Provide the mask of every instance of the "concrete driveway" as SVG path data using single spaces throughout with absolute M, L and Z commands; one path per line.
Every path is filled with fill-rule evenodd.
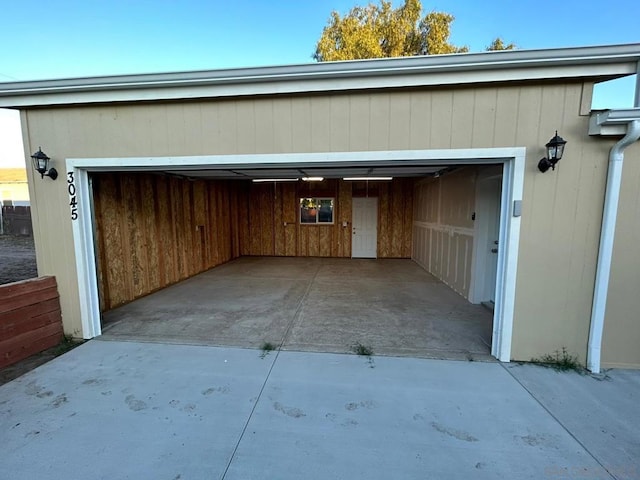
M 0 388 L 0 479 L 301 479 L 462 479 L 475 478 L 562 479 L 639 478 L 640 456 L 638 401 L 640 397 L 640 372 L 613 371 L 604 379 L 528 366 L 473 362 L 387 357 L 364 358 L 353 355 L 282 351 L 262 355 L 259 350 L 232 348 L 93 340 Z

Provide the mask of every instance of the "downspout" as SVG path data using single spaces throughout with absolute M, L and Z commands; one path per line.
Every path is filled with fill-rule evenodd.
M 587 355 L 587 368 L 594 373 L 600 373 L 601 361 L 601 348 L 612 259 L 616 222 L 621 184 L 624 154 L 624 150 L 629 146 L 640 139 L 640 120 L 633 120 L 628 123 L 626 135 L 612 147 L 609 156 L 609 163 L 599 249 L 596 271 L 596 276 Z M 636 105 L 638 102 L 638 87 L 636 93 Z M 639 80 L 636 85 L 640 85 Z

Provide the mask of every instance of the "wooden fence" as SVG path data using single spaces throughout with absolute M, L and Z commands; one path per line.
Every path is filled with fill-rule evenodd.
M 33 229 L 31 219 L 31 210 L 30 206 L 17 206 L 5 205 L 1 207 L 0 220 L 0 234 L 33 236 Z
M 47 276 L 8 284 L 0 286 L 0 368 L 10 365 L 39 352 L 59 344 L 63 337 L 62 320 L 57 285 L 55 277 Z

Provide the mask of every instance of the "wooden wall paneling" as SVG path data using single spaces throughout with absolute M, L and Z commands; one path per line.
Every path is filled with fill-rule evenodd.
M 197 251 L 198 251 L 196 238 L 199 237 L 195 229 L 196 225 L 194 218 L 194 186 L 193 182 L 182 180 L 183 192 L 183 208 L 185 219 L 184 225 L 186 233 L 185 252 L 188 267 L 187 272 L 187 278 L 197 273 L 199 265 Z
M 240 255 L 250 255 L 250 239 L 249 216 L 249 185 L 242 183 L 238 183 L 233 186 L 238 192 L 238 211 L 239 233 Z
M 156 228 L 158 239 L 158 275 L 160 286 L 166 285 L 172 282 L 171 277 L 168 272 L 172 267 L 174 256 L 174 248 L 171 242 L 172 235 L 171 230 L 170 213 L 170 201 L 167 177 L 160 175 L 155 177 L 154 190 L 156 209 Z
M 122 226 L 124 245 L 125 258 L 128 258 L 125 267 L 126 271 L 124 281 L 126 283 L 127 297 L 131 298 L 135 298 L 139 283 L 139 260 L 136 247 L 135 230 L 133 227 L 135 225 L 136 187 L 135 177 L 131 175 L 119 177 L 119 182 L 121 194 L 121 207 L 118 211 L 123 212 L 122 218 L 123 222 Z
M 402 179 L 395 179 L 390 186 L 391 187 L 390 210 L 390 222 L 391 235 L 390 256 L 394 258 L 403 258 L 403 253 L 404 240 L 403 236 L 404 222 L 405 196 L 404 183 Z
M 298 220 L 296 224 L 297 232 L 297 245 L 296 256 L 305 257 L 309 256 L 309 227 L 301 225 Z
M 296 256 L 298 251 L 298 217 L 297 219 L 299 205 L 296 193 L 296 185 L 292 183 L 286 183 L 282 185 L 283 193 L 282 197 L 283 205 L 283 222 L 288 223 L 284 231 L 285 237 L 284 244 L 286 256 Z
M 231 240 L 230 231 L 231 225 L 229 207 L 229 191 L 223 188 L 219 188 L 219 214 L 222 220 L 219 231 L 219 244 L 221 249 L 222 255 L 220 263 L 228 262 L 231 258 Z
M 220 222 L 218 202 L 218 181 L 211 181 L 207 183 L 207 193 L 209 216 L 208 230 L 210 239 L 209 244 L 209 249 L 211 257 L 211 267 L 220 264 L 220 255 L 219 236 L 218 231 L 220 227 Z
M 283 184 L 274 183 L 273 192 L 274 190 L 274 203 L 273 208 L 274 226 L 274 255 L 279 256 L 285 256 L 285 231 L 283 211 Z
M 207 269 L 207 256 L 205 222 L 206 224 L 205 197 L 205 185 L 203 181 L 199 180 L 191 183 L 191 189 L 193 201 L 192 206 L 193 224 L 194 244 L 193 255 L 197 257 L 194 260 L 194 266 L 197 272 L 201 272 Z
M 319 242 L 318 255 L 322 257 L 328 257 L 332 256 L 332 251 L 334 243 L 334 231 L 338 229 L 336 225 L 330 226 L 321 226 L 317 227 L 319 235 Z
M 306 228 L 308 236 L 308 256 L 316 257 L 320 255 L 320 231 L 321 227 L 315 226 L 308 226 Z
M 182 189 L 179 179 L 170 176 L 169 181 L 169 185 L 171 201 L 170 206 L 170 219 L 172 230 L 172 235 L 174 252 L 174 269 L 172 273 L 172 281 L 175 282 L 183 278 L 184 264 L 185 259 L 183 254 L 184 246 L 184 241 L 183 216 L 181 211 L 182 201 Z
M 230 210 L 231 224 L 230 228 L 231 228 L 230 234 L 232 239 L 232 246 L 231 259 L 241 256 L 240 233 L 240 217 L 239 213 L 240 201 L 239 199 L 241 191 L 237 188 L 235 184 L 226 184 L 225 187 L 229 192 L 231 201 Z
M 386 258 L 390 256 L 390 245 L 391 241 L 389 204 L 390 190 L 388 182 L 380 182 L 380 185 L 377 185 L 378 197 L 378 250 L 377 254 L 379 258 Z
M 133 207 L 134 213 L 134 224 L 132 227 L 136 253 L 138 281 L 135 292 L 136 296 L 141 296 L 149 292 L 151 288 L 150 283 L 150 269 L 154 267 L 150 263 L 150 259 L 148 253 L 148 238 L 149 234 L 146 230 L 146 222 L 145 217 L 149 212 L 145 211 L 145 200 L 146 192 L 143 191 L 144 185 L 142 180 L 145 175 L 137 174 L 134 177 L 134 203 Z
M 351 247 L 352 231 L 351 227 L 352 217 L 352 182 L 339 181 L 338 202 L 337 208 L 338 210 L 338 217 L 340 222 L 339 233 L 340 240 L 338 250 L 338 257 L 351 257 Z M 342 222 L 347 222 L 347 227 L 342 227 Z
M 413 189 L 414 179 L 405 179 L 403 187 L 404 194 L 403 211 L 403 217 L 402 219 L 403 223 L 402 256 L 405 258 L 411 258 L 413 235 L 413 209 L 414 201 L 413 203 L 414 187 Z
M 259 213 L 261 238 L 260 239 L 260 255 L 265 256 L 273 256 L 275 253 L 274 246 L 275 242 L 274 233 L 275 222 L 274 213 L 274 192 L 275 184 L 265 184 L 261 190 L 260 195 L 259 208 L 258 206 Z
M 260 201 L 262 190 L 265 186 L 261 184 L 252 184 L 251 186 L 249 200 L 249 226 L 250 244 L 249 255 L 261 255 L 261 239 L 262 235 L 261 228 L 262 225 L 260 216 L 261 214 Z
M 110 297 L 109 290 L 109 283 L 107 277 L 107 265 L 105 239 L 105 215 L 103 215 L 105 196 L 103 192 L 104 186 L 104 175 L 92 175 L 91 179 L 93 200 L 95 225 L 94 225 L 96 241 L 96 250 L 98 281 L 99 308 L 101 312 L 107 310 L 107 302 Z
M 142 221 L 144 222 L 143 230 L 145 242 L 145 251 L 147 270 L 146 274 L 147 280 L 147 286 L 149 290 L 154 291 L 161 287 L 159 259 L 159 246 L 160 238 L 157 226 L 157 211 L 155 185 L 157 181 L 157 177 L 150 175 L 140 175 L 140 190 L 142 197 L 142 202 L 141 204 L 143 215 Z

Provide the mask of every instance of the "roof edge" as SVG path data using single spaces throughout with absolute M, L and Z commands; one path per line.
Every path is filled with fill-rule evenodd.
M 0 107 L 13 107 L 118 101 L 153 100 L 259 94 L 346 90 L 361 88 L 383 88 L 422 85 L 441 85 L 512 80 L 528 80 L 546 78 L 577 78 L 607 76 L 622 76 L 636 73 L 640 57 L 640 44 L 617 45 L 487 52 L 360 60 L 246 68 L 91 77 L 0 83 Z

